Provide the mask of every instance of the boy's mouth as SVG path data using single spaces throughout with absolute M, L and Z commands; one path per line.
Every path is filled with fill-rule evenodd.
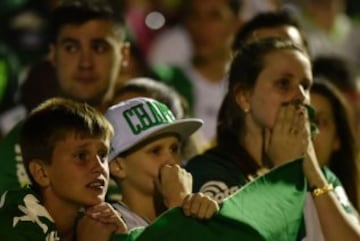
M 105 184 L 104 180 L 98 179 L 96 180 L 91 182 L 86 185 L 86 187 L 97 190 L 103 190 L 105 188 Z

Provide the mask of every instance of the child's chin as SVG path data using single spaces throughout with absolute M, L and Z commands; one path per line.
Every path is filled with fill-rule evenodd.
M 104 202 L 105 199 L 104 196 L 96 196 L 98 197 L 94 197 L 85 201 L 84 205 L 87 206 L 87 207 L 96 205 L 101 203 Z

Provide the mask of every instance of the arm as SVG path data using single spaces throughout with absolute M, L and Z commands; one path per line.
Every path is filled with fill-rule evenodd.
M 360 240 L 360 225 L 352 221 L 345 212 L 339 201 L 335 195 L 332 191 L 327 191 L 322 194 L 317 196 L 313 196 L 313 199 L 318 216 L 322 231 L 324 236 L 327 241 L 338 240 L 338 236 L 343 240 Z M 304 172 L 310 186 L 311 187 L 318 187 L 322 188 L 328 184 L 318 164 L 315 153 L 312 143 L 311 142 L 304 163 Z

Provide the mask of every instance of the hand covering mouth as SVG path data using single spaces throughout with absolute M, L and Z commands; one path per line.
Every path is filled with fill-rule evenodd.
M 305 107 L 309 118 L 310 124 L 311 135 L 314 137 L 317 133 L 318 135 L 319 130 L 316 124 L 316 112 L 315 108 L 311 105 L 310 104 L 306 104 L 299 100 L 292 100 L 294 101 L 284 102 L 283 105 L 287 105 L 292 104 L 295 106 L 301 106 L 301 105 Z

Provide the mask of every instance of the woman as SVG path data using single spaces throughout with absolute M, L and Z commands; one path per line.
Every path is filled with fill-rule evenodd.
M 346 192 L 353 206 L 358 210 L 359 206 L 358 195 L 358 184 L 359 180 L 358 173 L 358 167 L 356 163 L 358 150 L 357 143 L 355 136 L 355 130 L 350 116 L 351 108 L 339 90 L 326 79 L 321 78 L 315 81 L 311 89 L 311 102 L 316 110 L 316 123 L 319 129 L 319 133 L 314 139 L 314 146 L 320 166 L 328 166 L 333 173 L 337 176 L 343 185 Z
M 289 41 L 271 38 L 250 42 L 243 46 L 234 57 L 229 74 L 229 87 L 218 116 L 217 137 L 217 146 L 202 155 L 190 160 L 187 168 L 192 174 L 194 178 L 194 191 L 200 190 L 220 201 L 256 176 L 261 175 L 262 170 L 271 168 L 296 159 L 304 158 L 304 174 L 311 190 L 312 196 L 323 234 L 326 240 L 338 240 L 339 235 L 344 240 L 360 240 L 360 230 L 347 216 L 333 192 L 333 183 L 327 182 L 335 177 L 328 170 L 324 175 L 318 163 L 312 143 L 307 111 L 305 105 L 310 102 L 310 89 L 312 82 L 311 63 L 306 51 Z M 300 239 L 306 235 L 299 232 Z

